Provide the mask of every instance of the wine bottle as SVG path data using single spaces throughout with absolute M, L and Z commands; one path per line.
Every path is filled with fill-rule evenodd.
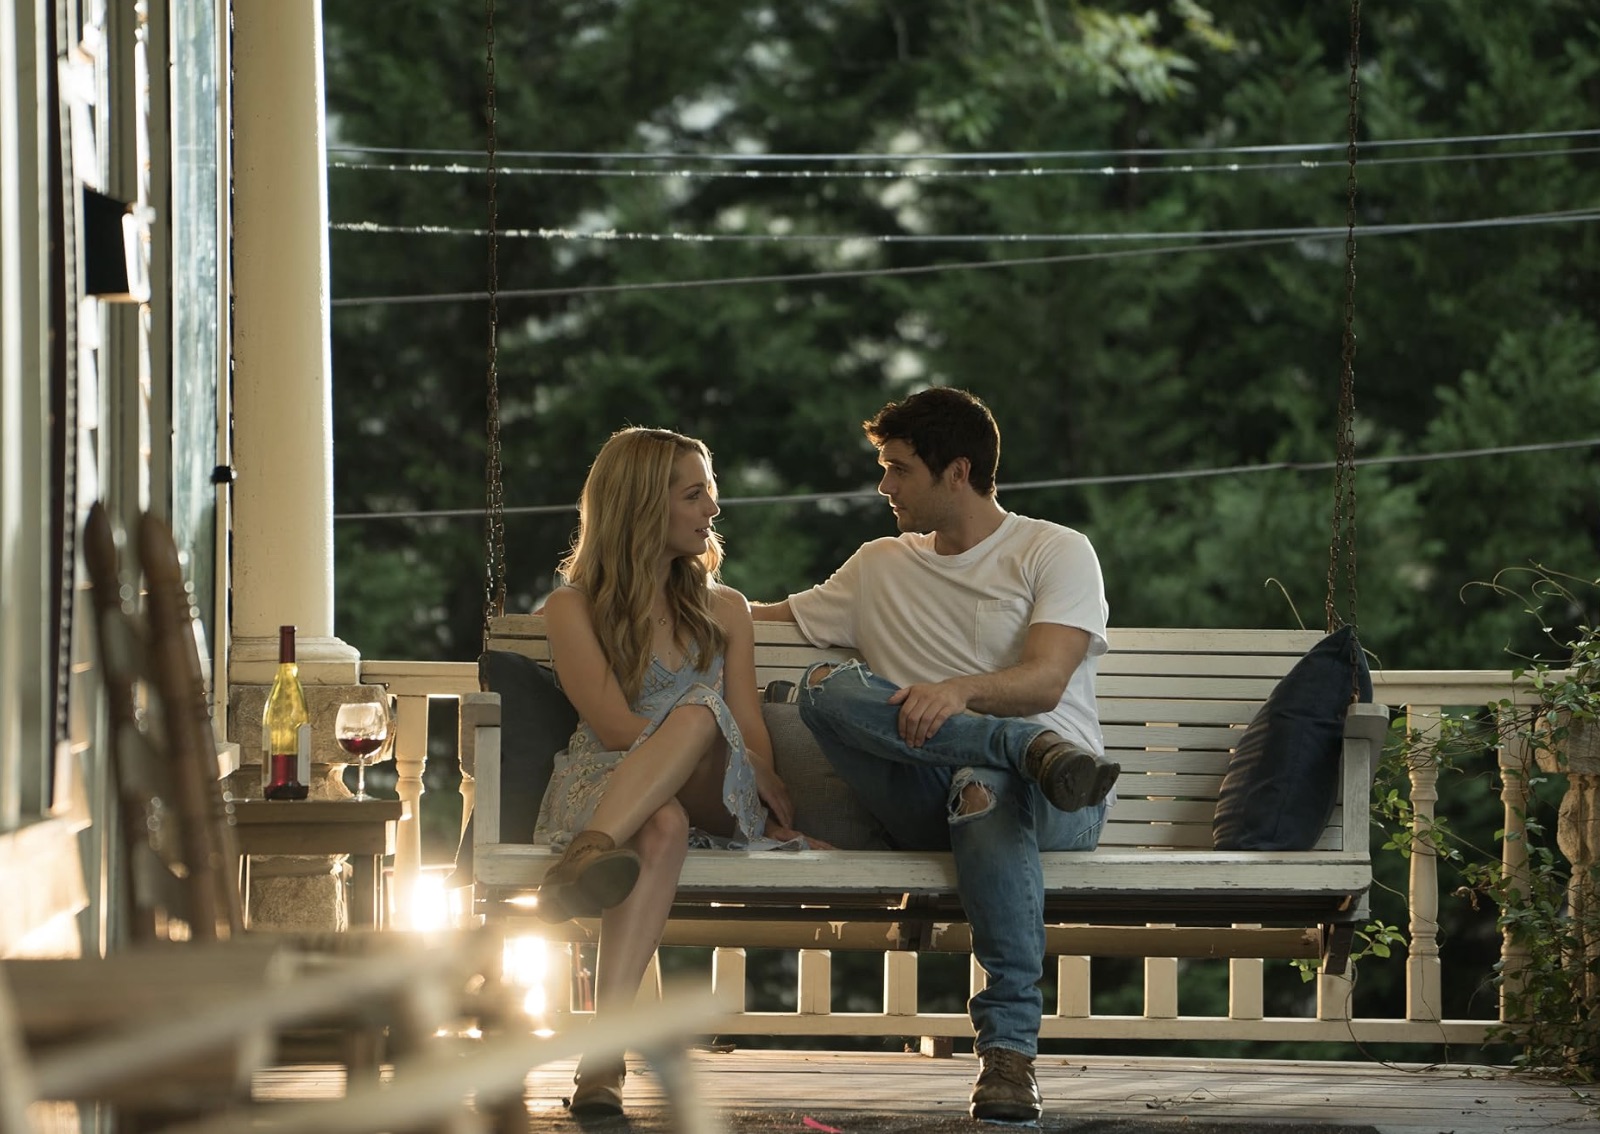
M 280 626 L 279 666 L 265 705 L 262 727 L 262 748 L 264 764 L 264 795 L 267 800 L 302 800 L 308 797 L 308 786 L 301 778 L 302 768 L 309 769 L 310 739 L 309 715 L 295 657 L 295 625 Z

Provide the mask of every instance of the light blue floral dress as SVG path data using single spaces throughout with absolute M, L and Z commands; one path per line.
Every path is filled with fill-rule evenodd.
M 675 671 L 653 657 L 631 711 L 650 720 L 633 747 L 647 739 L 673 709 L 687 705 L 702 705 L 711 710 L 726 740 L 728 759 L 722 787 L 722 802 L 736 822 L 737 832 L 733 839 L 721 839 L 695 829 L 690 836 L 691 846 L 761 849 L 782 845 L 764 835 L 768 812 L 760 800 L 744 740 L 724 697 L 723 657 L 718 654 L 703 670 L 689 660 Z M 535 841 L 561 847 L 589 824 L 616 766 L 629 753 L 607 750 L 588 722 L 580 721 L 565 750 L 555 756 L 553 772 L 541 805 L 534 835 Z

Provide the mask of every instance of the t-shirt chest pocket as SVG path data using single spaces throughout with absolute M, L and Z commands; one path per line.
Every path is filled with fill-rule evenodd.
M 974 632 L 974 653 L 980 664 L 993 669 L 1002 668 L 1016 663 L 1020 658 L 1029 623 L 1031 604 L 1021 599 L 983 600 L 976 605 Z

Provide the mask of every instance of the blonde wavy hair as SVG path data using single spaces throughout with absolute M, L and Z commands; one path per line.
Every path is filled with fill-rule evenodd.
M 638 696 L 651 660 L 651 611 L 656 583 L 654 571 L 666 544 L 674 466 L 685 453 L 698 453 L 711 467 L 711 453 L 703 442 L 668 430 L 630 426 L 614 433 L 597 454 L 585 481 L 580 502 L 580 523 L 570 550 L 558 566 L 563 582 L 584 592 L 589 600 L 595 630 L 606 658 L 630 703 Z M 726 633 L 711 613 L 711 590 L 724 555 L 721 536 L 714 531 L 703 554 L 672 559 L 667 584 L 667 599 L 682 641 L 689 645 L 698 668 L 726 650 Z

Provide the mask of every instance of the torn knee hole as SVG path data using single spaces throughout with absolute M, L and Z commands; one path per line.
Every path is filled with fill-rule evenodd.
M 807 685 L 813 687 L 832 674 L 834 667 L 831 665 L 819 665 L 812 669 L 808 675 L 807 680 Z
M 990 809 L 994 802 L 993 794 L 987 786 L 976 782 L 969 781 L 962 785 L 952 800 L 952 815 L 973 815 L 980 814 Z

